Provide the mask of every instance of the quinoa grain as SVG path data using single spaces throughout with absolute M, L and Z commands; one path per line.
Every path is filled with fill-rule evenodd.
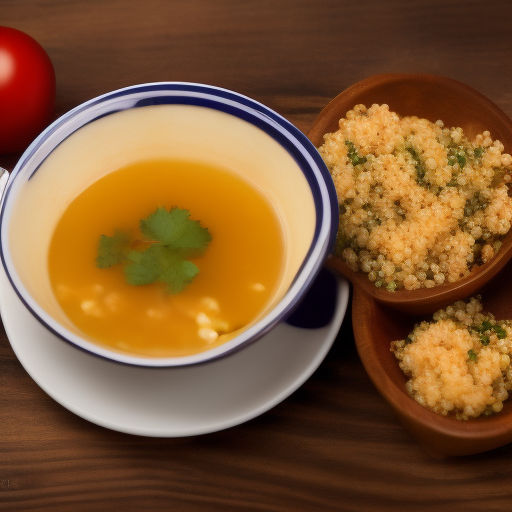
M 432 323 L 422 322 L 416 326 L 406 339 L 391 342 L 391 350 L 399 361 L 399 366 L 409 378 L 406 387 L 409 394 L 420 404 L 436 413 L 443 415 L 453 415 L 458 419 L 466 420 L 470 418 L 500 412 L 512 389 L 512 373 L 510 365 L 512 348 L 512 320 L 496 321 L 492 314 L 483 314 L 480 297 L 475 297 L 466 302 L 460 301 L 434 314 Z
M 499 249 L 502 240 L 512 226 L 512 208 L 511 187 L 512 157 L 506 153 L 500 141 L 493 141 L 488 130 L 477 136 L 474 141 L 468 140 L 461 128 L 447 128 L 440 119 L 434 123 L 415 117 L 400 117 L 385 105 L 373 105 L 369 108 L 357 104 L 339 123 L 339 130 L 324 136 L 324 143 L 319 149 L 335 183 L 340 207 L 340 217 L 336 253 L 347 261 L 353 270 L 379 276 L 372 280 L 377 286 L 392 290 L 404 288 L 410 290 L 454 282 L 468 275 L 473 268 L 490 260 Z

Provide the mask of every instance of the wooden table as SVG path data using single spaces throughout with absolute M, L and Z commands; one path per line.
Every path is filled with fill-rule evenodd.
M 398 421 L 368 379 L 355 349 L 349 314 L 332 349 L 316 373 L 292 396 L 255 420 L 227 430 L 196 437 L 168 439 L 143 438 L 111 431 L 82 420 L 52 400 L 34 383 L 17 360 L 2 329 L 0 333 L 0 511 L 236 511 L 433 510 L 495 511 L 512 509 L 512 445 L 477 456 L 439 460 L 427 455 Z M 444 75 L 467 83 L 497 103 L 508 115 L 512 115 L 512 5 L 508 0 L 484 2 L 476 0 L 360 1 L 202 0 L 90 0 L 1 0 L 0 24 L 26 30 L 46 48 L 54 64 L 57 78 L 57 116 L 88 99 L 114 89 L 142 82 L 173 80 L 208 83 L 238 91 L 270 106 L 306 132 L 323 106 L 344 88 L 368 76 L 383 72 L 423 72 Z M 20 154 L 0 156 L 0 164 L 11 170 Z

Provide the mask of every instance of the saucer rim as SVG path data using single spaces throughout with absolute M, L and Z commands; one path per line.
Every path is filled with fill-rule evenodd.
M 204 424 L 198 424 L 193 428 L 178 429 L 173 427 L 165 429 L 148 425 L 141 427 L 126 424 L 121 421 L 116 422 L 103 418 L 96 412 L 87 410 L 87 405 L 74 403 L 60 393 L 46 379 L 34 374 L 36 367 L 26 359 L 16 340 L 21 334 L 17 330 L 16 316 L 21 310 L 34 320 L 32 329 L 43 331 L 60 343 L 65 343 L 54 334 L 46 331 L 42 325 L 34 319 L 30 312 L 18 297 L 4 272 L 0 268 L 0 312 L 8 340 L 18 360 L 30 377 L 46 394 L 70 412 L 96 425 L 118 432 L 146 437 L 175 438 L 207 434 L 227 429 L 239 425 L 257 417 L 271 409 L 284 400 L 304 384 L 317 369 L 325 358 L 333 344 L 343 321 L 346 316 L 350 293 L 348 280 L 340 275 L 334 276 L 337 283 L 337 302 L 333 316 L 329 324 L 319 329 L 305 329 L 284 324 L 279 325 L 274 329 L 285 332 L 310 331 L 312 336 L 321 336 L 322 340 L 314 356 L 301 368 L 297 368 L 293 375 L 268 398 L 259 405 L 244 411 L 235 411 L 220 421 Z M 138 372 L 160 372 L 187 371 L 187 368 L 199 371 L 202 365 L 189 367 L 174 368 L 144 368 L 121 365 L 129 371 Z M 108 369 L 112 365 L 119 367 L 118 363 L 101 359 L 75 348 L 77 360 L 83 357 L 88 358 L 96 364 L 104 366 Z M 210 362 L 207 366 L 221 364 L 226 359 L 236 356 L 236 353 L 225 358 Z M 22 308 L 16 314 L 12 311 L 18 307 Z M 271 336 L 272 332 L 262 337 Z

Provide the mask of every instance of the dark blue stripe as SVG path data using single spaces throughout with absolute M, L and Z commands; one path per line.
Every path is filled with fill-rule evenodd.
M 90 109 L 91 107 L 119 97 L 126 98 L 126 105 L 116 105 L 117 108 L 102 113 L 78 128 L 114 113 L 131 108 L 159 105 L 181 104 L 205 107 L 221 111 L 242 119 L 256 126 L 276 140 L 294 159 L 301 169 L 309 184 L 315 200 L 315 205 L 319 202 L 320 189 L 314 175 L 309 169 L 309 165 L 297 147 L 278 131 L 254 115 L 239 108 L 210 99 L 194 97 L 172 96 L 159 96 L 152 98 L 146 98 L 139 100 L 134 104 L 130 96 L 139 93 L 151 91 L 158 92 L 164 91 L 198 93 L 219 96 L 224 99 L 240 103 L 247 107 L 264 114 L 291 133 L 301 144 L 315 162 L 325 182 L 329 184 L 331 180 L 330 174 L 317 150 L 305 135 L 287 120 L 270 109 L 246 97 L 229 91 L 193 84 L 182 84 L 165 83 L 136 86 L 128 89 L 117 91 L 98 99 L 91 104 L 83 105 L 74 112 L 72 117 L 76 117 L 81 111 Z M 335 241 L 338 218 L 337 212 L 338 204 L 334 186 L 328 187 L 330 200 L 333 213 L 331 220 L 333 227 L 329 245 L 331 251 Z M 45 140 L 59 128 L 63 121 L 67 121 L 67 115 L 63 115 L 41 141 Z M 317 214 L 317 223 L 315 227 L 315 237 L 320 230 L 319 217 Z M 44 158 L 32 172 L 30 178 L 35 174 L 44 160 Z M 22 158 L 26 160 L 31 157 L 37 149 Z M 58 145 L 68 137 L 70 133 Z

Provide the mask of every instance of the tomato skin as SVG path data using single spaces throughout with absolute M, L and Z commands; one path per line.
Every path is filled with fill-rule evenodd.
M 47 125 L 52 117 L 55 101 L 55 73 L 51 60 L 40 44 L 25 33 L 11 27 L 0 27 L 0 154 L 24 150 L 30 143 Z

